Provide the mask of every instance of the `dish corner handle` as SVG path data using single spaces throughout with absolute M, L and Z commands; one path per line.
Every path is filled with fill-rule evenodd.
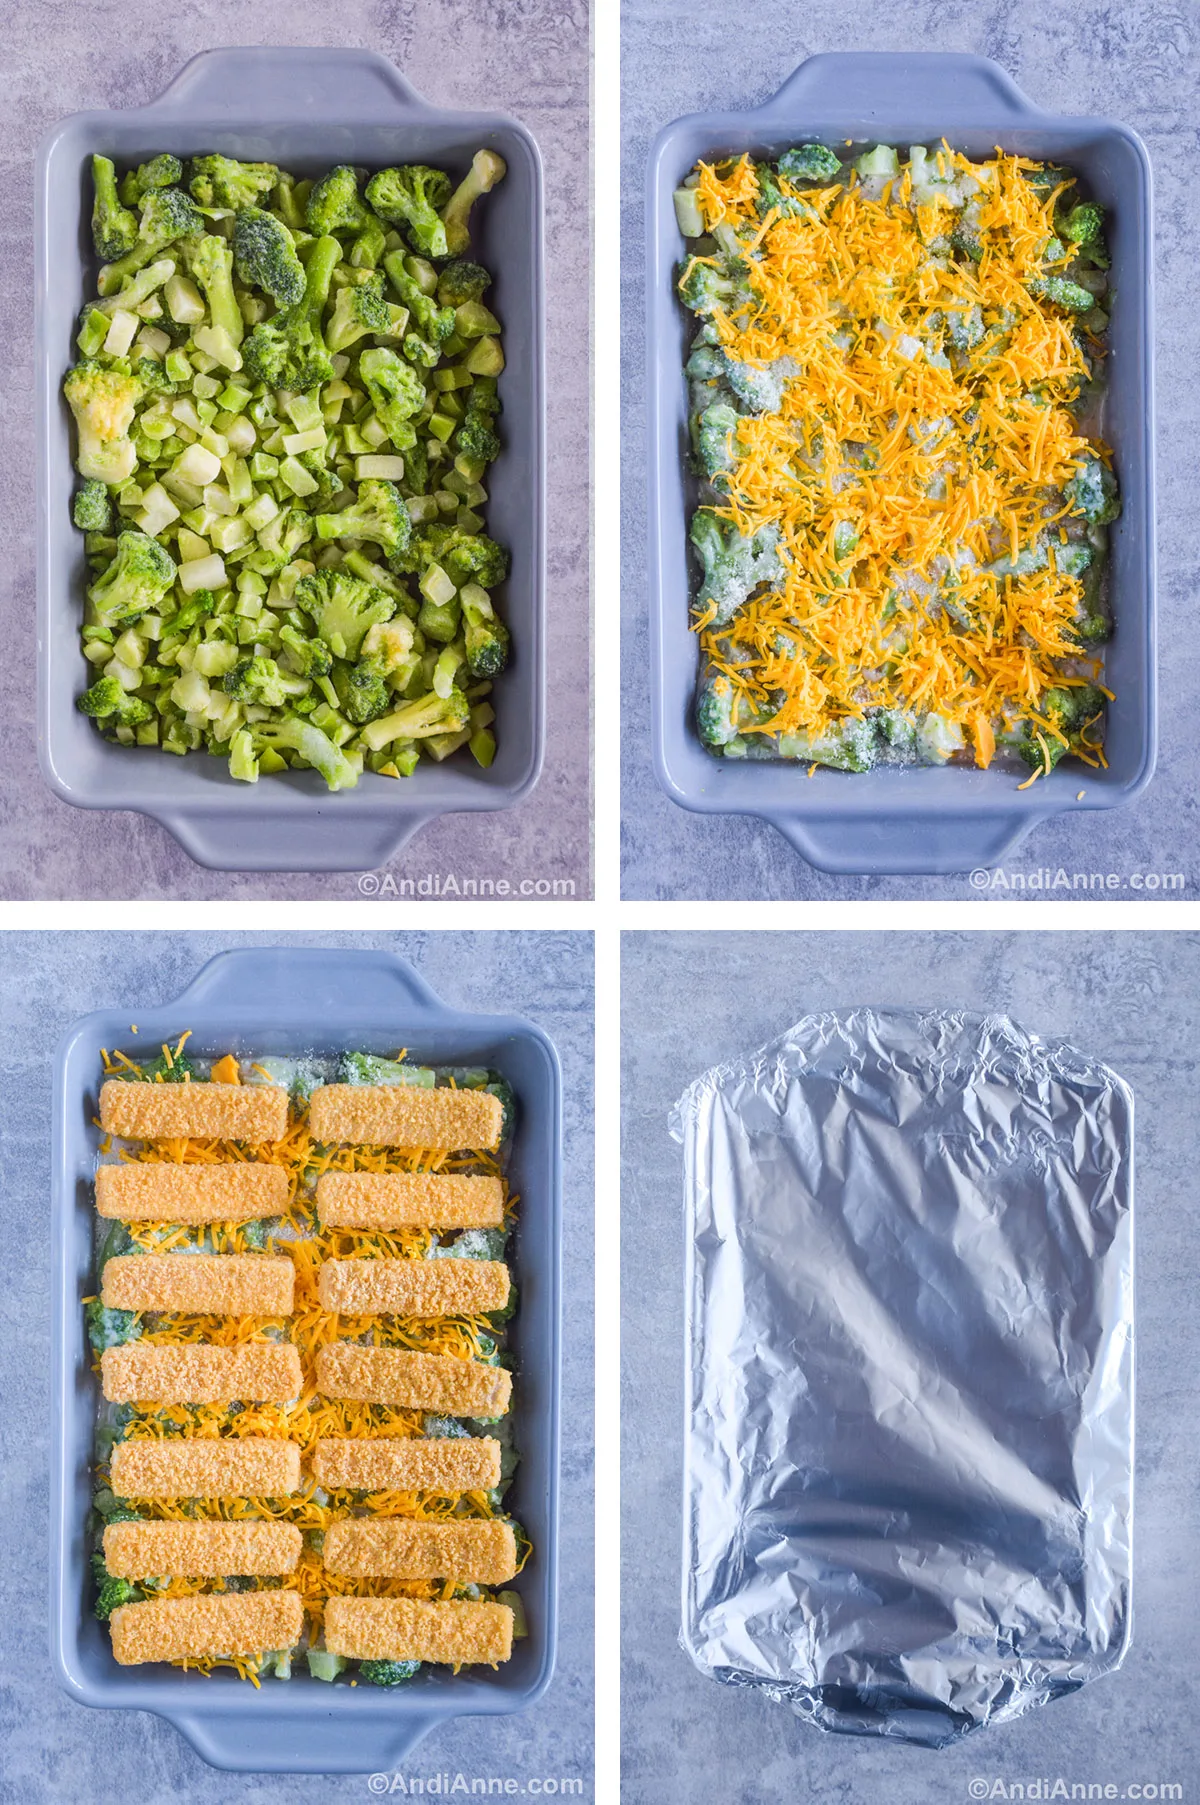
M 921 816 L 907 820 L 893 816 L 820 819 L 772 816 L 770 821 L 809 864 L 828 873 L 864 876 L 970 874 L 969 888 L 981 893 L 990 888 L 988 875 L 1043 817 L 1032 814 L 981 819 L 977 816 Z
M 932 112 L 949 124 L 1000 117 L 1017 119 L 1039 117 L 1039 110 L 1001 65 L 986 57 L 958 52 L 829 52 L 808 57 L 758 111 L 763 116 L 778 115 L 794 121 L 798 109 L 808 109 L 817 117 L 871 118 L 883 130 L 891 119 L 901 120 Z
M 199 102 L 221 113 L 256 116 L 265 96 L 285 86 L 292 100 L 302 102 L 307 117 L 343 118 L 350 103 L 356 116 L 425 110 L 427 104 L 390 60 L 380 53 L 359 48 L 291 47 L 258 46 L 206 50 L 193 57 L 152 105 L 172 110 Z
M 430 1731 L 444 1714 L 416 1715 L 399 1720 L 385 1716 L 360 1717 L 356 1712 L 335 1718 L 327 1709 L 316 1708 L 307 1716 L 288 1715 L 287 1720 L 259 1728 L 251 1715 L 210 1710 L 163 1714 L 207 1764 L 224 1771 L 329 1774 L 386 1774 L 390 1785 L 392 1771 Z

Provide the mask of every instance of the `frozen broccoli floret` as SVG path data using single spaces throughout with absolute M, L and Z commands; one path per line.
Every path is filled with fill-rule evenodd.
M 138 456 L 128 434 L 134 418 L 136 404 L 143 392 L 141 381 L 130 373 L 107 369 L 96 361 L 84 361 L 71 368 L 64 382 L 64 394 L 75 418 L 78 437 L 76 468 L 85 479 L 118 486 L 132 475 Z
M 325 330 L 325 340 L 330 352 L 337 353 L 346 350 L 365 335 L 386 332 L 389 322 L 383 295 L 383 277 L 380 271 L 370 271 L 363 280 L 343 287 L 337 291 L 333 310 Z
M 831 181 L 839 175 L 842 167 L 840 160 L 829 148 L 816 143 L 808 143 L 788 149 L 778 160 L 778 173 L 794 185 Z
M 1042 698 L 1040 709 L 1041 720 L 1030 721 L 1016 748 L 1020 757 L 1034 770 L 1054 769 L 1065 754 L 1079 749 L 1084 731 L 1101 715 L 1105 699 L 1102 692 L 1092 684 L 1049 689 Z
M 443 171 L 422 165 L 410 165 L 386 169 L 376 174 L 367 185 L 366 198 L 372 209 L 385 221 L 405 224 L 414 248 L 428 256 L 445 257 L 449 251 L 446 228 L 438 215 L 451 196 L 451 181 Z
M 1026 283 L 1030 293 L 1072 313 L 1088 313 L 1095 305 L 1095 298 L 1087 289 L 1065 277 L 1052 276 L 1048 277 L 1034 277 Z
M 138 1339 L 142 1333 L 137 1312 L 126 1310 L 105 1308 L 99 1298 L 94 1298 L 85 1307 L 88 1337 L 92 1348 L 98 1352 Z
M 291 750 L 324 778 L 330 791 L 356 787 L 359 771 L 322 730 L 304 718 L 292 714 L 257 724 L 255 732 L 270 747 L 276 750 Z
M 101 677 L 77 699 L 77 706 L 82 713 L 107 725 L 135 727 L 150 719 L 153 711 L 147 703 L 124 689 L 116 677 L 111 675 Z
M 223 691 L 244 703 L 274 708 L 283 706 L 288 698 L 289 692 L 286 681 L 276 662 L 264 654 L 241 659 L 222 679 Z
M 359 373 L 369 395 L 376 413 L 397 449 L 407 452 L 414 444 L 417 436 L 411 421 L 424 405 L 426 396 L 425 384 L 419 374 L 396 353 L 386 348 L 365 350 L 360 356 Z
M 1081 515 L 1091 523 L 1097 525 L 1110 524 L 1121 513 L 1117 480 L 1113 472 L 1097 458 L 1089 456 L 1082 459 L 1078 470 L 1065 486 L 1063 493 L 1073 512 Z
M 364 636 L 372 626 L 390 620 L 398 606 L 394 597 L 369 582 L 337 569 L 324 569 L 301 579 L 294 592 L 293 603 L 312 617 L 318 633 L 336 656 L 352 660 L 358 657 Z
M 341 246 L 334 236 L 319 238 L 310 249 L 305 270 L 305 293 L 300 301 L 253 328 L 242 347 L 243 364 L 252 381 L 263 382 L 268 388 L 307 391 L 332 378 L 333 368 L 322 330 L 322 318 L 333 272 L 341 258 Z
M 358 177 L 354 167 L 342 165 L 335 167 L 312 187 L 306 206 L 306 221 L 310 232 L 316 236 L 324 236 L 343 231 L 360 232 L 367 224 L 369 215 L 358 194 Z
M 176 186 L 182 180 L 183 170 L 181 160 L 171 153 L 160 153 L 137 167 L 126 180 L 130 182 L 135 195 L 139 200 L 152 190 Z
M 506 163 L 496 152 L 484 149 L 477 152 L 472 161 L 471 169 L 442 209 L 445 241 L 450 256 L 459 256 L 467 251 L 470 241 L 470 213 L 476 200 L 493 189 L 506 175 Z
M 686 266 L 678 281 L 677 289 L 681 299 L 688 308 L 699 315 L 708 316 L 719 310 L 731 311 L 751 299 L 747 266 L 741 259 L 722 257 L 709 263 L 694 259 Z
M 359 1674 L 367 1683 L 378 1686 L 395 1686 L 411 1680 L 419 1670 L 421 1663 L 417 1661 L 364 1660 L 359 1662 Z
M 86 482 L 73 498 L 72 516 L 75 525 L 83 531 L 107 533 L 111 524 L 112 512 L 111 500 L 107 486 L 103 482 L 93 479 Z
M 279 637 L 300 674 L 311 679 L 329 674 L 332 663 L 332 655 L 327 645 L 319 638 L 307 638 L 288 622 L 280 628 Z
M 403 253 L 394 252 L 384 258 L 384 268 L 402 303 L 408 310 L 415 327 L 431 342 L 439 345 L 455 331 L 455 312 L 453 307 L 446 305 L 439 306 L 434 297 L 426 293 L 405 266 Z
M 685 371 L 693 380 L 724 382 L 748 411 L 756 414 L 774 412 L 781 406 L 787 376 L 779 366 L 760 367 L 736 360 L 719 348 L 702 345 L 692 352 Z
M 191 159 L 189 185 L 191 194 L 203 206 L 237 210 L 262 204 L 260 200 L 276 186 L 280 172 L 276 166 L 265 163 L 247 163 L 215 154 Z
M 107 158 L 94 154 L 92 161 L 94 200 L 91 222 L 93 243 L 98 256 L 110 263 L 124 257 L 134 249 L 138 239 L 139 221 L 132 211 L 120 204 L 117 192 L 114 163 Z
M 294 241 L 289 231 L 275 215 L 257 207 L 246 207 L 238 213 L 234 224 L 233 252 L 237 276 L 245 285 L 255 285 L 268 292 L 280 308 L 290 306 L 302 300 L 305 290 L 305 271 L 296 253 Z
M 734 467 L 736 460 L 736 434 L 740 416 L 730 405 L 719 402 L 706 409 L 698 419 L 696 433 L 696 454 L 701 467 L 710 481 L 717 482 Z
M 479 301 L 491 283 L 490 273 L 479 264 L 465 259 L 457 259 L 444 267 L 439 276 L 437 291 L 437 299 L 442 306 L 454 309 L 471 302 Z
M 143 200 L 137 242 L 117 260 L 106 265 L 99 278 L 100 292 L 106 296 L 112 295 L 125 280 L 159 257 L 160 253 L 180 240 L 189 239 L 204 232 L 204 218 L 186 193 L 177 188 L 152 189 Z
M 391 704 L 393 693 L 386 679 L 386 670 L 381 660 L 365 656 L 353 665 L 339 661 L 335 664 L 332 679 L 342 713 L 355 725 L 362 725 L 383 715 Z
M 88 589 L 88 596 L 101 624 L 111 629 L 124 627 L 144 614 L 154 612 L 174 583 L 177 575 L 176 566 L 168 551 L 154 539 L 136 529 L 126 529 L 118 535 L 115 556 L 106 570 Z
M 702 610 L 706 610 L 710 601 L 717 606 L 712 625 L 725 625 L 759 585 L 778 580 L 784 572 L 778 553 L 778 528 L 763 527 L 752 537 L 744 537 L 731 525 L 725 525 L 710 510 L 699 509 L 694 517 L 689 538 L 704 568 L 697 599 Z
M 317 537 L 322 540 L 346 538 L 366 539 L 378 544 L 389 558 L 404 551 L 411 537 L 412 524 L 406 507 L 393 483 L 384 479 L 365 479 L 358 484 L 356 499 L 350 506 L 336 513 L 316 515 L 314 521 Z
M 491 679 L 500 673 L 507 661 L 509 646 L 508 628 L 496 615 L 487 591 L 476 584 L 467 584 L 460 595 L 467 663 L 473 675 L 482 679 Z
M 141 1589 L 127 1580 L 109 1576 L 105 1580 L 99 1592 L 93 1613 L 101 1622 L 109 1622 L 113 1610 L 123 1605 L 142 1600 L 145 1595 Z
M 211 330 L 219 336 L 228 353 L 234 352 L 242 342 L 245 326 L 233 287 L 233 249 L 228 241 L 213 234 L 203 234 L 189 249 L 189 265 L 192 275 L 204 292 L 208 303 Z

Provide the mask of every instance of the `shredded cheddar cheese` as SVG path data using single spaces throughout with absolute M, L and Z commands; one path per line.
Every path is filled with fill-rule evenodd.
M 1088 456 L 1109 464 L 1108 448 L 1084 435 L 1071 408 L 1103 359 L 1104 347 L 1043 294 L 1046 271 L 1066 270 L 1073 252 L 1054 238 L 1057 189 L 1027 179 L 1040 166 L 1002 152 L 978 164 L 944 146 L 927 166 L 957 197 L 915 200 L 910 166 L 894 179 L 797 186 L 771 172 L 780 199 L 772 205 L 749 156 L 697 168 L 693 191 L 706 231 L 717 234 L 718 251 L 692 258 L 681 275 L 681 291 L 701 265 L 732 276 L 729 298 L 695 307 L 705 317 L 701 363 L 720 353 L 757 384 L 757 399 L 728 427 L 709 511 L 747 540 L 769 534 L 778 563 L 732 612 L 700 585 L 691 622 L 743 742 L 811 763 L 831 736 L 880 709 L 908 723 L 935 720 L 943 731 L 939 756 L 968 752 L 983 769 L 1021 734 L 1042 736 L 1047 771 L 1068 740 L 1046 694 L 1096 683 L 1101 666 L 1077 630 L 1086 606 L 1077 553 L 1084 528 L 1062 493 Z M 1097 729 L 1088 721 L 1070 745 L 1087 763 L 1104 762 Z M 966 195 L 974 240 L 969 256 L 949 248 Z M 729 394 L 714 365 L 714 397 Z

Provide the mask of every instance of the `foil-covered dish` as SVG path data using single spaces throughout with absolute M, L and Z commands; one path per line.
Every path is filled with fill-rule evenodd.
M 819 1727 L 939 1746 L 983 1725 L 1011 1719 L 1119 1667 L 1129 1644 L 1132 1504 L 1132 1092 L 1111 1068 L 1065 1043 L 1043 1040 L 1001 1015 L 862 1008 L 807 1016 L 768 1047 L 698 1077 L 676 1105 L 670 1128 L 685 1150 L 688 1357 L 682 1643 L 700 1672 L 728 1685 L 755 1687 Z

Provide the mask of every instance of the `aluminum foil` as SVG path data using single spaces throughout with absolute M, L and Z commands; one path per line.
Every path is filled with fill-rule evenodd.
M 756 1687 L 821 1728 L 941 1745 L 986 1723 L 1005 1721 L 1118 1667 L 1129 1644 L 1132 1452 L 1132 1092 L 1112 1070 L 1068 1045 L 1043 1041 L 1002 1016 L 864 1009 L 810 1016 L 758 1054 L 707 1072 L 679 1100 L 670 1127 L 686 1149 L 689 1379 L 685 1486 L 683 1644 L 700 1671 L 726 1684 Z

